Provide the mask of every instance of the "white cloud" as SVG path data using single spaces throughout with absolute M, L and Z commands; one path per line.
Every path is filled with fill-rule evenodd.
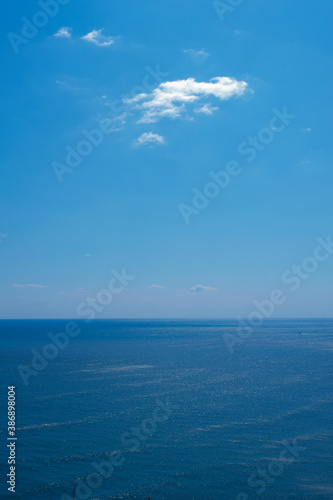
M 83 255 L 85 256 L 83 257 L 91 257 L 91 254 L 87 253 Z
M 160 285 L 151 285 L 147 287 L 150 289 L 164 289 L 167 287 Z
M 41 288 L 47 288 L 49 287 L 45 285 L 35 284 L 14 284 L 11 286 L 18 288 L 32 288 L 36 289 Z
M 217 111 L 219 108 L 218 106 L 214 107 L 209 103 L 208 104 L 204 104 L 202 107 L 194 109 L 194 110 L 196 113 L 200 113 L 208 115 L 211 115 L 215 112 L 213 111 Z
M 147 132 L 149 133 L 144 133 L 137 139 L 132 144 L 136 147 L 143 146 L 149 144 L 155 144 L 160 145 L 165 144 L 165 139 L 161 136 L 157 134 L 151 133 L 153 132 Z
M 142 112 L 142 115 L 138 122 L 141 123 L 150 123 L 155 122 L 164 117 L 175 119 L 180 117 L 186 110 L 186 106 L 194 103 L 198 103 L 201 99 L 211 96 L 221 100 L 227 100 L 234 96 L 240 96 L 244 94 L 248 86 L 246 82 L 242 81 L 238 81 L 232 78 L 224 77 L 216 77 L 207 82 L 197 82 L 193 77 L 186 80 L 171 81 L 162 83 L 150 93 L 143 93 L 131 98 L 123 100 L 126 105 Z
M 72 28 L 68 27 L 63 27 L 59 29 L 53 36 L 57 38 L 71 38 L 72 33 Z
M 200 293 L 214 291 L 218 291 L 218 289 L 213 287 L 206 286 L 200 285 L 195 285 L 189 289 L 189 292 Z
M 111 45 L 115 42 L 114 41 L 113 37 L 109 36 L 110 37 L 102 35 L 103 29 L 99 29 L 101 30 L 94 30 L 91 32 L 81 37 L 81 39 L 85 40 L 96 45 L 100 47 L 106 47 Z
M 191 56 L 194 58 L 202 60 L 202 61 L 208 58 L 210 54 L 208 53 L 203 49 L 199 51 L 192 49 L 183 49 L 182 52 Z
M 310 132 L 313 130 L 310 128 L 302 128 L 301 131 L 304 132 Z

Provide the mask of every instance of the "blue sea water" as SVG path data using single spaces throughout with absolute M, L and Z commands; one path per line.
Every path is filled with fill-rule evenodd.
M 333 434 L 332 429 L 333 403 L 333 320 L 269 320 L 230 352 L 223 335 L 236 333 L 238 322 L 230 320 L 107 321 L 77 322 L 82 331 L 42 369 L 30 376 L 26 386 L 18 371 L 18 365 L 31 366 L 34 354 L 51 342 L 47 334 L 65 331 L 66 321 L 0 321 L 1 391 L 1 499 L 60 499 L 72 493 L 76 483 L 79 487 L 74 498 L 99 499 L 152 499 L 237 500 L 264 499 L 333 499 Z M 6 410 L 7 386 L 16 385 L 17 407 L 16 494 L 7 491 Z M 94 465 L 110 460 L 114 461 L 113 471 L 107 478 L 97 474 Z

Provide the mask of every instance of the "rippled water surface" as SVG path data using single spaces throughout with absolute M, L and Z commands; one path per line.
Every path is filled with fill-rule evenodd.
M 227 347 L 224 334 L 236 335 L 237 324 L 234 320 L 197 321 L 95 321 L 90 324 L 78 323 L 82 332 L 61 349 L 47 351 L 54 356 L 43 369 L 41 357 L 36 365 L 36 356 L 51 341 L 47 334 L 64 332 L 66 321 L 4 321 L 0 322 L 1 340 L 1 399 L 2 431 L 1 464 L 2 486 L 7 473 L 5 439 L 7 385 L 17 385 L 17 495 L 3 493 L 1 498 L 44 499 L 68 498 L 77 483 L 76 499 L 146 499 L 210 499 L 333 499 L 332 461 L 333 455 L 332 423 L 333 375 L 333 320 L 270 321 L 236 344 L 232 354 Z M 114 461 L 113 471 L 103 469 L 106 478 L 96 472 L 101 463 Z M 18 372 L 19 365 L 32 368 L 24 383 Z

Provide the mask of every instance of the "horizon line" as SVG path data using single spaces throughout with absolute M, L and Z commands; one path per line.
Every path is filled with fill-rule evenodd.
M 207 321 L 207 320 L 230 321 L 237 321 L 240 319 L 246 319 L 246 317 L 200 317 L 155 317 L 129 317 L 131 318 L 123 317 L 117 318 L 96 318 L 92 320 L 87 320 L 83 318 L 0 318 L 0 321 L 83 321 L 89 323 L 97 321 L 159 321 L 178 321 L 191 320 L 195 321 L 202 320 Z M 263 318 L 264 321 L 269 321 L 302 320 L 333 320 L 333 317 L 293 317 L 281 317 Z

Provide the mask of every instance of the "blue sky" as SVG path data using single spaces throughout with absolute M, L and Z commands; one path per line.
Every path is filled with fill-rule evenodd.
M 332 317 L 332 256 L 321 263 L 294 293 L 280 279 L 285 272 L 312 256 L 318 239 L 332 235 L 332 66 L 331 1 L 323 0 L 319 7 L 309 0 L 246 0 L 220 17 L 211 1 L 192 0 L 68 2 L 54 7 L 56 15 L 35 15 L 42 10 L 39 3 L 18 1 L 8 4 L 0 22 L 2 27 L 1 132 L 0 289 L 2 318 L 75 318 L 77 306 L 106 287 L 114 270 L 126 269 L 134 278 L 97 317 L 243 317 L 253 310 L 253 300 L 265 300 L 276 287 L 284 290 L 287 300 L 273 312 L 278 317 Z M 185 222 L 179 206 L 193 207 L 194 188 L 201 192 L 211 180 L 209 173 L 224 170 L 229 161 L 236 161 L 241 170 L 219 194 Z M 107 130 L 92 137 L 96 142 L 75 168 L 66 163 L 67 148 L 75 151 L 93 130 Z M 259 143 L 253 161 L 238 148 L 252 137 L 267 140 Z M 270 126 L 277 110 L 294 116 L 280 131 L 281 121 Z M 22 17 L 45 26 L 25 32 Z

